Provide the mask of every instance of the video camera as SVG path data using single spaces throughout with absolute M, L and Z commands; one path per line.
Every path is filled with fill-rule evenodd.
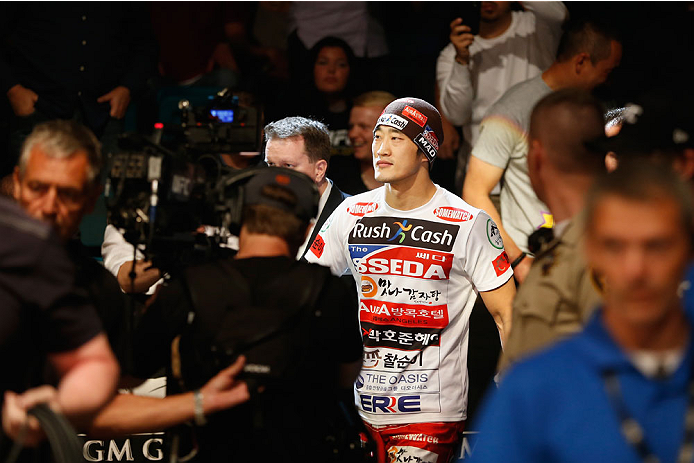
M 261 151 L 262 108 L 243 95 L 235 95 L 224 88 L 208 104 L 194 109 L 188 100 L 180 100 L 181 124 L 168 124 L 156 123 L 154 133 L 149 137 L 138 134 L 126 134 L 119 138 L 120 153 L 110 156 L 105 191 L 109 222 L 123 232 L 125 239 L 141 250 L 154 266 L 167 273 L 177 269 L 183 265 L 208 260 L 223 247 L 230 234 L 231 218 L 240 214 L 229 190 L 230 179 L 239 174 L 223 164 L 219 155 L 246 152 L 257 152 Z M 215 232 L 210 236 L 197 232 L 202 225 L 214 227 Z

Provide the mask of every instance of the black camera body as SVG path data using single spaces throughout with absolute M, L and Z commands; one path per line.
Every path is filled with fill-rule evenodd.
M 258 106 L 243 103 L 225 89 L 216 96 L 209 104 L 199 108 L 192 108 L 186 99 L 179 103 L 182 123 L 173 125 L 156 124 L 154 133 L 149 137 L 138 134 L 125 134 L 119 138 L 120 153 L 110 156 L 105 191 L 109 222 L 123 232 L 125 239 L 142 250 L 146 258 L 164 272 L 177 271 L 181 266 L 209 260 L 226 242 L 229 235 L 229 217 L 240 213 L 229 209 L 238 207 L 234 201 L 230 201 L 229 178 L 239 175 L 223 165 L 219 154 L 261 151 L 262 109 Z M 215 227 L 216 232 L 210 236 L 196 231 L 203 225 Z

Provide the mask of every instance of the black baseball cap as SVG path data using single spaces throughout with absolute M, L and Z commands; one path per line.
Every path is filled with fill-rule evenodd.
M 251 205 L 262 204 L 274 207 L 286 211 L 307 222 L 316 217 L 318 210 L 318 204 L 320 197 L 317 186 L 307 175 L 291 169 L 272 166 L 274 167 L 260 167 L 247 183 L 244 188 L 244 205 Z M 266 195 L 263 190 L 267 185 L 272 185 L 290 192 L 296 197 L 296 202 L 292 204 Z

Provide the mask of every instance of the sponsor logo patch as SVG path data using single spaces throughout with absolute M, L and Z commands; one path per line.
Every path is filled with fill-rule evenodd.
M 385 324 L 408 327 L 416 326 L 420 326 L 432 328 L 445 328 L 448 324 L 447 305 L 427 306 L 404 304 L 373 300 L 360 301 L 359 314 L 360 321 L 368 322 L 378 324 Z
M 410 248 L 395 248 L 391 247 L 366 256 L 360 259 L 356 266 L 357 272 L 362 275 L 402 276 L 427 280 L 448 280 L 453 262 L 452 254 L 429 251 L 421 251 Z
M 504 251 L 492 262 L 496 276 L 500 276 L 510 268 L 510 262 L 507 253 Z
M 437 150 L 420 132 L 413 140 L 416 145 L 426 154 L 429 159 L 435 158 L 437 154 Z
M 424 130 L 422 134 L 435 148 L 437 151 L 439 148 L 439 141 L 435 133 L 432 128 L 428 125 L 426 125 Z
M 420 327 L 404 327 L 392 325 L 379 325 L 362 321 L 361 326 L 363 343 L 365 347 L 386 347 L 406 351 L 420 351 L 429 346 L 439 346 L 441 329 Z
M 378 208 L 378 204 L 374 202 L 365 203 L 359 202 L 348 207 L 347 209 L 348 213 L 354 216 L 362 217 L 366 214 L 376 211 Z
M 379 118 L 375 127 L 378 127 L 378 125 L 384 125 L 392 127 L 402 131 L 407 126 L 408 122 L 403 118 L 399 116 L 392 114 L 382 114 Z
M 311 245 L 310 249 L 313 254 L 317 257 L 319 258 L 321 257 L 324 250 L 325 244 L 325 243 L 323 239 L 320 235 L 317 235 L 316 239 L 314 241 Z
M 443 220 L 454 222 L 463 222 L 472 219 L 472 214 L 462 209 L 451 207 L 437 207 L 433 212 L 435 216 Z
M 369 298 L 376 296 L 378 292 L 378 287 L 375 281 L 371 278 L 367 276 L 361 276 L 361 292 L 364 297 Z
M 487 230 L 487 236 L 489 241 L 492 246 L 498 249 L 503 249 L 503 240 L 499 230 L 495 223 L 490 219 L 488 219 L 486 228 Z
M 374 369 L 378 371 L 389 372 L 405 370 L 412 371 L 425 371 L 422 358 L 424 352 L 404 352 L 400 350 L 383 348 L 375 349 L 363 349 L 363 360 L 362 369 L 367 370 Z M 427 369 L 438 368 L 438 354 L 435 354 L 430 360 L 431 364 L 427 364 Z
M 440 399 L 439 393 L 398 394 L 369 394 L 359 391 L 357 400 L 361 409 L 365 412 L 373 414 L 407 413 L 424 412 L 441 412 Z M 414 462 L 418 460 L 399 460 L 404 462 L 409 461 Z
M 387 392 L 396 393 L 431 392 L 439 392 L 439 384 L 437 372 L 434 370 L 423 370 L 425 371 L 412 372 L 408 371 L 402 372 L 392 372 L 362 371 L 355 383 L 356 387 L 364 392 L 381 393 Z
M 421 127 L 424 127 L 428 119 L 426 116 L 414 108 L 410 106 L 405 106 L 402 112 L 406 117 L 413 121 Z
M 459 229 L 459 225 L 452 225 L 417 219 L 392 217 L 364 217 L 356 223 L 352 229 L 348 240 L 348 244 L 373 244 L 390 245 L 394 244 L 411 247 L 415 247 L 443 251 L 451 251 Z
M 421 400 L 419 395 L 405 395 L 397 397 L 391 396 L 382 396 L 366 394 L 359 394 L 362 409 L 367 412 L 376 413 L 412 413 L 421 411 Z

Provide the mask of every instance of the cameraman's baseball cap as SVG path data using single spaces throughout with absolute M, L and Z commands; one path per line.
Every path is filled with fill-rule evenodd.
M 320 195 L 314 182 L 306 175 L 297 171 L 280 167 L 260 167 L 244 187 L 244 205 L 253 205 L 262 204 L 274 207 L 293 214 L 300 219 L 308 222 L 317 216 Z M 266 186 L 273 186 L 291 193 L 295 200 L 283 200 L 267 193 Z
M 615 136 L 604 141 L 604 151 L 614 151 L 617 155 L 626 157 L 652 154 L 656 152 L 676 152 L 688 148 L 694 148 L 694 116 L 691 111 L 691 105 L 662 93 L 652 93 L 639 99 L 634 103 L 628 103 L 622 112 L 623 123 L 620 132 Z
M 384 109 L 377 122 L 374 131 L 381 125 L 391 127 L 400 131 L 413 141 L 426 156 L 431 167 L 438 152 L 439 146 L 443 143 L 444 137 L 441 117 L 438 111 L 434 106 L 423 100 L 416 98 L 409 97 L 398 99 L 392 102 Z

